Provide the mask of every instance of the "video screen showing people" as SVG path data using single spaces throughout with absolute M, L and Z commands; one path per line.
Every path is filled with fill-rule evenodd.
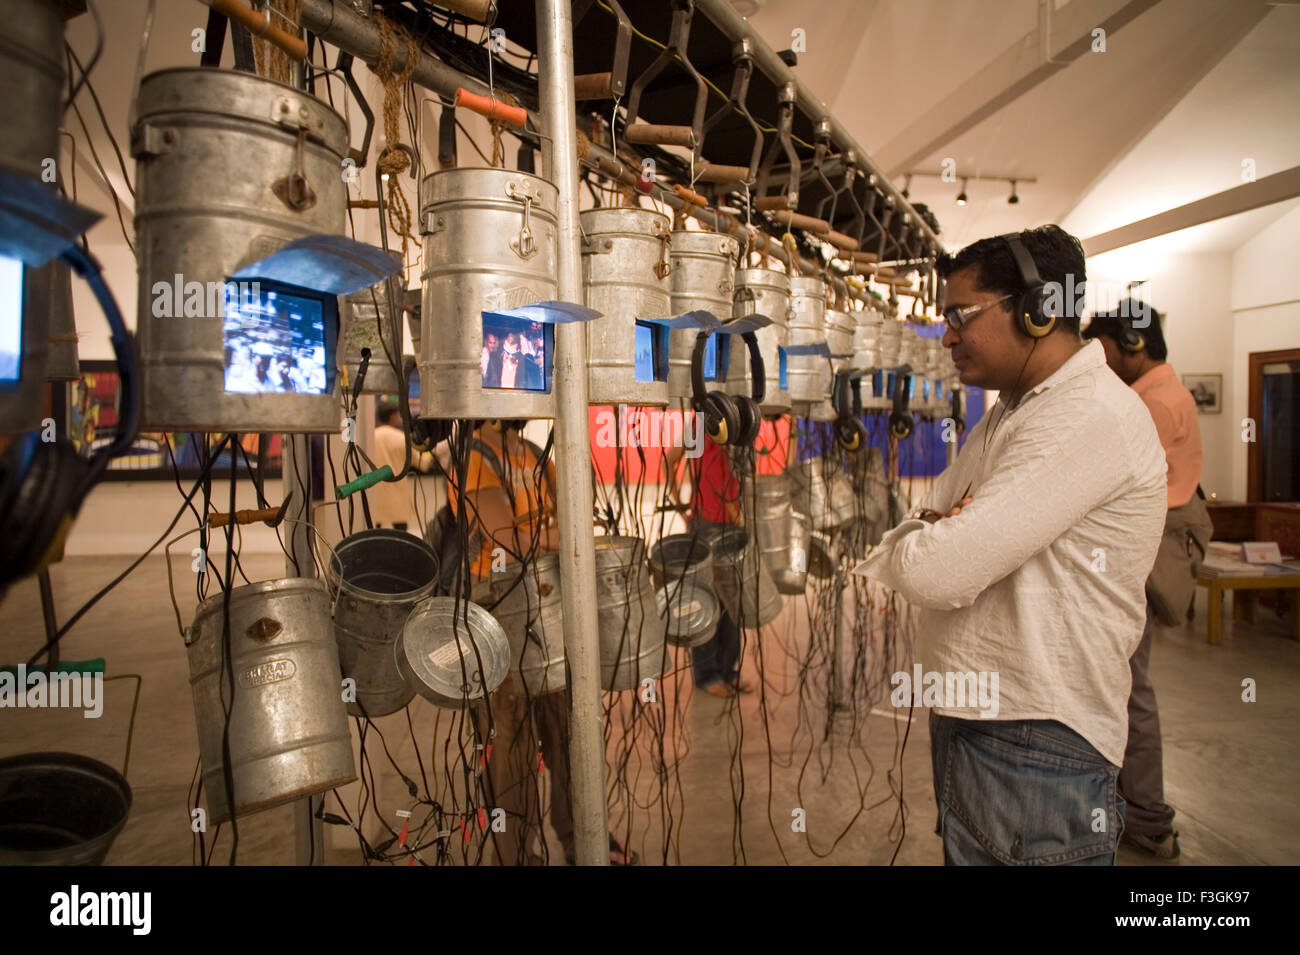
M 19 381 L 21 370 L 23 291 L 23 264 L 20 260 L 0 255 L 0 384 L 10 384 Z
M 481 373 L 483 387 L 487 388 L 547 392 L 547 353 L 553 337 L 553 330 L 549 325 L 524 319 L 490 318 L 484 317 L 482 327 Z
M 225 353 L 225 391 L 236 393 L 283 393 L 326 394 L 328 389 L 325 304 L 322 299 L 293 293 L 261 283 L 250 283 L 239 290 L 234 283 L 227 283 L 223 329 Z

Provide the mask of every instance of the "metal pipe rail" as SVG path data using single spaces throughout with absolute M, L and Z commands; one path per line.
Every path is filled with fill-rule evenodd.
M 323 41 L 335 46 L 373 67 L 379 58 L 380 40 L 378 29 L 371 20 L 340 0 L 302 0 L 301 25 Z M 490 95 L 489 87 L 477 78 L 457 70 L 427 53 L 422 53 L 412 75 L 413 82 L 449 99 L 461 88 L 485 96 Z M 710 208 L 703 208 L 673 192 L 671 188 L 656 185 L 657 199 L 674 210 L 685 209 L 693 217 L 720 233 L 737 234 L 747 246 L 752 246 L 755 232 Z M 624 162 L 602 146 L 589 142 L 581 164 L 604 175 L 616 178 L 615 169 L 633 174 Z M 794 265 L 801 274 L 822 274 L 838 294 L 864 302 L 870 301 L 870 296 L 848 285 L 820 264 L 796 255 Z M 763 252 L 791 267 L 791 257 L 781 243 L 769 241 Z M 535 110 L 526 110 L 528 126 L 526 133 L 540 138 L 541 118 Z M 400 70 L 405 66 L 406 49 L 401 45 L 393 52 L 394 68 Z M 769 48 L 757 42 L 755 48 L 771 53 Z

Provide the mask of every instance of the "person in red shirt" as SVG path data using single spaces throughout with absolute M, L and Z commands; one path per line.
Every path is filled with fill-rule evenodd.
M 1083 337 L 1100 339 L 1110 368 L 1137 393 L 1149 410 L 1166 456 L 1168 493 L 1166 526 L 1154 567 L 1147 583 L 1147 622 L 1141 641 L 1130 662 L 1132 686 L 1128 707 L 1129 735 L 1117 787 L 1127 804 L 1123 842 L 1165 860 L 1179 857 L 1180 850 L 1173 826 L 1174 810 L 1164 802 L 1161 737 L 1157 704 L 1148 669 L 1154 623 L 1170 626 L 1182 623 L 1194 594 L 1195 582 L 1213 528 L 1198 490 L 1202 461 L 1202 448 L 1195 401 L 1168 362 L 1160 315 L 1147 304 L 1128 299 L 1114 312 L 1095 315 Z

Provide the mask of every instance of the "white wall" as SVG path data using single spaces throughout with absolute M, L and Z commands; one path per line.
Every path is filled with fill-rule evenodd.
M 1237 363 L 1227 360 L 1233 355 L 1233 322 L 1230 307 L 1231 260 L 1227 253 L 1188 254 L 1150 256 L 1143 262 L 1141 274 L 1149 278 L 1141 296 L 1164 315 L 1163 329 L 1169 349 L 1168 360 L 1178 374 L 1223 373 L 1225 398 L 1232 393 Z M 1236 435 L 1230 408 L 1220 414 L 1198 414 L 1204 454 L 1201 482 L 1206 494 L 1229 499 L 1233 490 L 1231 456 L 1238 450 L 1232 443 Z M 1134 272 L 1123 255 L 1109 254 L 1088 260 L 1090 309 L 1114 306 L 1116 293 Z
M 1296 250 L 1300 245 L 1300 209 L 1295 209 L 1240 247 L 1231 257 L 1231 305 L 1234 321 L 1231 364 L 1240 372 L 1233 384 L 1226 413 L 1239 438 L 1232 454 L 1232 486 L 1234 499 L 1245 500 L 1247 473 L 1246 447 L 1240 441 L 1240 423 L 1248 414 L 1248 355 L 1253 352 L 1300 348 L 1300 272 L 1297 268 Z

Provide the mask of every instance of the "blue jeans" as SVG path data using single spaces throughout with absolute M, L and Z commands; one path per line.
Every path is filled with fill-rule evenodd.
M 692 656 L 695 686 L 700 690 L 719 682 L 735 683 L 739 678 L 741 647 L 740 629 L 723 609 L 721 613 L 714 638 L 705 644 L 692 648 Z
M 1119 768 L 1108 762 L 1081 736 L 1059 722 L 1047 720 L 996 721 L 947 717 L 931 712 L 930 725 L 935 793 L 938 812 L 936 832 L 943 837 L 945 865 L 1113 865 L 1126 807 L 1116 785 Z

